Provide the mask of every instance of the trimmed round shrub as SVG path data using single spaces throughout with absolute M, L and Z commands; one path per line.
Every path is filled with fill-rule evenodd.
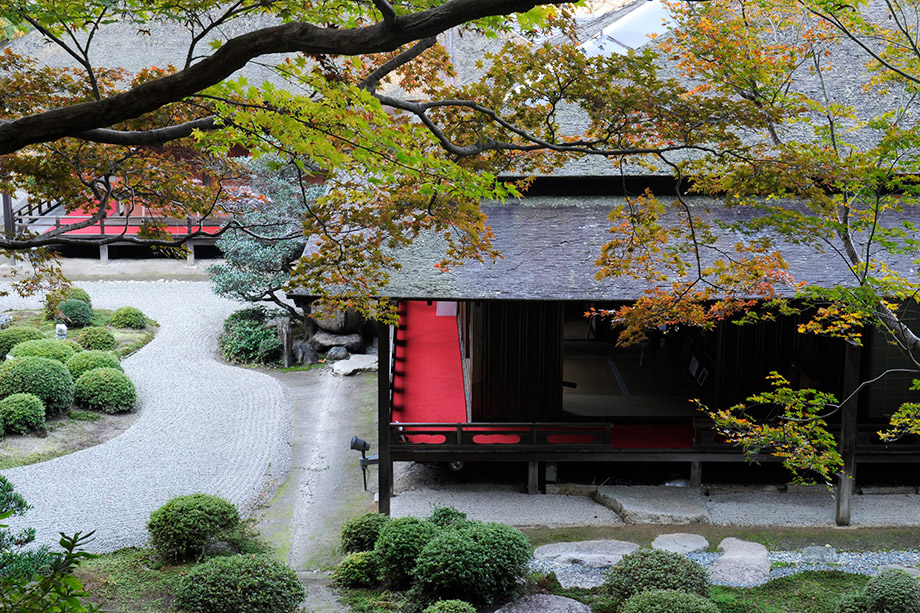
M 625 555 L 618 564 L 608 570 L 604 583 L 609 592 L 624 599 L 628 599 L 635 594 L 652 589 L 675 590 L 696 594 L 705 598 L 710 596 L 710 587 L 708 574 L 705 568 L 679 554 L 661 550 L 643 549 Z
M 17 358 L 32 356 L 49 358 L 64 363 L 74 355 L 74 351 L 64 340 L 48 339 L 36 339 L 22 342 L 14 346 L 10 352 L 11 356 Z
M 172 561 L 183 561 L 200 557 L 208 544 L 239 525 L 240 517 L 236 507 L 230 502 L 219 497 L 200 493 L 173 498 L 151 514 L 147 527 L 153 545 L 162 556 Z
M 83 347 L 75 341 L 70 339 L 65 339 L 61 341 L 68 345 L 74 352 L 74 353 L 78 353 L 84 351 L 84 347 Z
M 120 328 L 145 329 L 147 326 L 147 321 L 145 316 L 142 311 L 134 307 L 127 306 L 118 308 L 113 314 L 110 321 L 110 325 Z
M 10 352 L 14 346 L 23 342 L 32 340 L 36 340 L 44 338 L 41 332 L 34 328 L 22 326 L 15 326 L 0 330 L 0 362 L 2 362 Z
M 0 432 L 12 432 L 23 434 L 37 430 L 45 430 L 45 407 L 40 398 L 33 394 L 25 393 L 15 393 L 0 400 Z
M 428 521 L 441 528 L 454 527 L 464 527 L 469 523 L 466 514 L 453 507 L 438 507 L 433 510 L 432 514 L 428 517 Z
M 59 361 L 43 357 L 30 356 L 7 361 L 0 365 L 0 398 L 19 393 L 30 393 L 38 397 L 45 404 L 46 414 L 58 413 L 68 408 L 72 404 L 74 393 L 74 381 L 68 369 Z
M 626 601 L 621 609 L 621 613 L 719 613 L 719 608 L 711 601 L 697 594 L 667 589 L 654 589 L 635 594 Z
M 81 300 L 69 299 L 62 302 L 58 305 L 58 310 L 60 314 L 59 318 L 70 327 L 79 328 L 87 326 L 91 323 L 92 315 L 92 311 L 89 305 Z
M 59 313 L 59 306 L 63 301 L 71 299 L 81 300 L 91 307 L 92 303 L 89 294 L 83 289 L 76 287 L 68 287 L 70 288 L 54 290 L 46 294 L 44 302 L 44 313 L 45 319 L 50 320 L 56 319 Z
M 904 571 L 894 569 L 886 570 L 871 578 L 862 592 L 862 602 L 865 613 L 915 613 L 920 611 L 920 583 Z
M 262 306 L 252 306 L 232 312 L 224 321 L 223 326 L 225 332 L 229 331 L 238 325 L 244 323 L 255 323 L 262 324 L 266 322 L 267 318 L 267 310 Z
M 93 350 L 87 350 L 74 355 L 65 363 L 75 381 L 79 379 L 81 375 L 91 370 L 102 368 L 108 368 L 123 371 L 120 361 L 115 355 L 107 351 Z
M 381 528 L 390 520 L 389 516 L 378 513 L 372 512 L 348 519 L 343 524 L 341 530 L 341 549 L 343 553 L 348 553 L 373 550 Z
M 438 532 L 437 527 L 426 521 L 412 517 L 404 517 L 391 520 L 381 527 L 375 546 L 375 551 L 379 557 L 381 568 L 381 579 L 389 585 L 396 587 L 404 587 L 409 584 L 410 574 L 415 566 L 416 559 L 426 544 L 434 538 Z
M 436 602 L 428 606 L 422 613 L 476 613 L 476 610 L 474 606 L 467 602 L 460 600 L 452 599 L 454 600 L 444 600 Z
M 333 579 L 336 584 L 345 588 L 370 588 L 379 584 L 379 559 L 376 553 L 372 551 L 358 551 L 346 555 L 333 572 Z
M 136 393 L 135 386 L 120 368 L 107 368 L 103 367 L 86 371 L 76 380 L 74 388 L 74 401 L 77 405 L 111 414 L 128 411 L 133 407 L 136 400 Z
M 176 603 L 180 611 L 191 613 L 287 613 L 295 611 L 306 595 L 306 591 L 293 570 L 283 563 L 265 555 L 240 555 L 212 558 L 192 568 L 180 578 L 176 591 Z
M 505 525 L 494 523 L 470 523 L 465 527 L 441 532 L 427 543 L 419 554 L 413 571 L 414 587 L 424 600 L 467 598 L 478 604 L 490 604 L 504 599 L 513 593 L 519 579 L 525 575 L 531 556 L 530 542 L 520 531 Z
M 97 326 L 88 327 L 81 331 L 78 337 L 78 343 L 83 348 L 91 350 L 111 350 L 116 348 L 117 344 L 114 334 L 109 330 L 104 327 Z

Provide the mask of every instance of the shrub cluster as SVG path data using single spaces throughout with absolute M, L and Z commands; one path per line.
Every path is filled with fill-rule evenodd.
M 47 339 L 40 339 L 21 342 L 13 347 L 9 354 L 13 357 L 18 358 L 30 356 L 44 357 L 56 360 L 62 363 L 66 363 L 75 353 L 72 347 L 65 340 Z
M 71 327 L 78 328 L 86 327 L 91 323 L 92 315 L 91 307 L 85 301 L 74 299 L 69 299 L 62 302 L 58 305 L 59 319 Z
M 892 569 L 882 572 L 871 578 L 862 591 L 846 596 L 839 607 L 839 613 L 915 613 L 920 610 L 920 583 L 904 571 Z
M 83 374 L 88 371 L 99 368 L 106 368 L 115 369 L 121 371 L 123 370 L 119 359 L 113 354 L 106 351 L 96 350 L 87 350 L 74 355 L 65 363 L 75 381 Z
M 267 315 L 264 309 L 260 307 L 242 309 L 230 315 L 224 322 L 224 329 L 219 339 L 219 347 L 222 357 L 230 362 L 251 363 L 267 363 L 277 360 L 282 349 L 281 344 L 274 329 L 265 327 L 265 323 Z
M 76 380 L 74 388 L 74 401 L 77 405 L 111 414 L 128 411 L 132 409 L 136 400 L 136 390 L 130 379 L 124 374 L 120 368 L 96 368 L 85 372 Z
M 373 512 L 347 519 L 343 524 L 341 531 L 341 549 L 343 553 L 349 553 L 373 550 L 381 528 L 390 520 L 389 516 Z
M 74 299 L 82 301 L 91 307 L 92 303 L 89 294 L 84 290 L 74 286 L 64 289 L 54 290 L 46 294 L 44 302 L 44 315 L 46 320 L 54 320 L 58 317 L 59 311 L 59 304 L 67 300 Z
M 14 326 L 0 330 L 0 362 L 2 362 L 10 352 L 14 346 L 25 341 L 42 339 L 43 335 L 37 329 L 23 326 Z
M 145 329 L 147 326 L 147 319 L 141 310 L 134 307 L 127 306 L 116 309 L 111 318 L 110 325 L 120 328 Z
M 74 381 L 68 369 L 59 361 L 42 357 L 30 356 L 7 361 L 0 365 L 0 398 L 19 393 L 30 393 L 38 397 L 43 403 L 48 414 L 58 413 L 68 408 L 73 401 L 74 391 Z
M 12 432 L 24 434 L 37 430 L 45 430 L 45 407 L 40 398 L 33 394 L 25 393 L 15 393 L 0 400 L 0 435 L 4 432 Z
M 374 548 L 381 562 L 381 578 L 390 586 L 398 588 L 409 586 L 416 560 L 426 544 L 438 534 L 438 528 L 433 524 L 424 520 L 412 517 L 403 517 L 390 520 L 382 527 Z
M 212 558 L 194 567 L 180 578 L 176 591 L 176 603 L 180 611 L 191 613 L 288 613 L 294 611 L 306 595 L 304 587 L 290 567 L 266 555 L 240 555 Z
M 609 569 L 604 584 L 610 593 L 625 600 L 638 593 L 654 589 L 674 590 L 696 594 L 707 599 L 710 593 L 710 586 L 707 572 L 705 568 L 679 554 L 661 550 L 642 549 L 628 554 L 615 566 Z
M 175 561 L 185 561 L 201 556 L 206 546 L 240 525 L 240 517 L 236 508 L 232 503 L 216 496 L 198 493 L 174 498 L 152 513 L 148 522 L 147 527 L 153 545 L 164 558 Z
M 105 327 L 97 326 L 92 326 L 82 330 L 78 337 L 78 343 L 83 348 L 91 350 L 111 350 L 116 348 L 117 342 L 113 333 Z

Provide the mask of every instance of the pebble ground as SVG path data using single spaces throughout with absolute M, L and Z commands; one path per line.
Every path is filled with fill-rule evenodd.
M 125 433 L 107 442 L 48 462 L 2 471 L 33 507 L 24 517 L 9 520 L 10 525 L 35 527 L 37 544 L 55 545 L 61 533 L 96 531 L 94 541 L 85 548 L 95 552 L 109 552 L 128 546 L 141 546 L 147 541 L 146 522 L 151 512 L 174 496 L 198 492 L 219 495 L 235 503 L 246 514 L 269 494 L 290 463 L 291 407 L 279 382 L 264 374 L 224 364 L 217 358 L 217 339 L 223 319 L 241 305 L 215 296 L 206 282 L 164 281 L 156 282 L 79 282 L 91 295 L 94 307 L 112 309 L 122 306 L 136 306 L 162 326 L 154 340 L 122 363 L 137 388 L 139 418 Z M 38 308 L 38 298 L 0 297 L 0 311 L 12 308 Z

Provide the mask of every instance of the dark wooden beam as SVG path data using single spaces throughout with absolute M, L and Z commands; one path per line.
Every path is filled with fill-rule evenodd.
M 837 526 L 850 526 L 852 498 L 855 486 L 857 433 L 858 396 L 853 396 L 843 406 L 841 412 L 841 430 L 838 445 L 843 461 L 843 467 L 838 475 L 838 481 L 836 489 L 836 510 L 835 519 Z M 843 386 L 843 394 L 845 398 L 855 390 L 859 384 L 861 371 L 860 366 L 861 352 L 859 346 L 851 343 L 846 343 L 844 359 Z
M 391 417 L 390 382 L 390 325 L 383 323 L 378 323 L 378 459 L 378 512 L 386 515 L 390 515 L 390 499 L 392 495 L 393 483 L 393 467 L 390 446 L 390 421 Z

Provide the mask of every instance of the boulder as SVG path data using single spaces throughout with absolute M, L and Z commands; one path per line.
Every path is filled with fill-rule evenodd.
M 531 594 L 518 599 L 498 609 L 495 613 L 590 613 L 590 607 L 575 600 L 560 596 L 543 594 Z
M 0 313 L 0 328 L 3 328 L 9 325 L 13 320 L 12 314 L 4 313 Z
M 301 340 L 293 342 L 292 350 L 295 360 L 302 365 L 309 365 L 318 363 L 319 359 L 318 353 L 311 343 Z
M 345 348 L 340 346 L 336 346 L 329 349 L 326 355 L 326 359 L 330 361 L 347 360 L 350 356 L 349 352 Z
M 768 550 L 761 544 L 729 537 L 720 542 L 719 547 L 724 553 L 718 558 L 710 569 L 710 576 L 713 582 L 722 584 L 738 586 L 756 586 L 767 582 L 771 565 Z
M 920 577 L 920 569 L 913 567 L 904 565 L 896 564 L 885 564 L 877 566 L 880 573 L 886 570 L 899 570 L 905 572 L 911 576 L 915 578 Z
M 365 320 L 359 313 L 352 309 L 344 311 L 324 306 L 316 306 L 310 316 L 320 329 L 327 332 L 340 335 L 355 333 L 363 324 Z
M 638 549 L 638 545 L 634 543 L 615 540 L 594 540 L 590 541 L 552 543 L 538 547 L 534 553 L 534 558 L 539 561 L 588 566 L 594 568 L 607 568 L 616 564 L 621 560 L 623 556 Z
M 660 534 L 651 544 L 652 549 L 656 549 L 668 551 L 684 555 L 688 553 L 705 551 L 709 547 L 709 543 L 707 539 L 701 535 L 682 533 Z
M 343 347 L 350 353 L 361 353 L 363 346 L 363 340 L 361 336 L 357 334 L 337 335 L 320 330 L 311 338 L 311 343 L 318 352 L 327 352 L 333 347 Z
M 575 587 L 577 588 L 592 589 L 601 586 L 604 581 L 605 575 L 600 572 L 585 572 L 575 567 L 571 567 L 567 569 L 556 570 L 555 575 L 561 586 L 566 589 Z
M 349 376 L 360 373 L 367 372 L 376 372 L 378 368 L 378 363 L 377 356 L 357 354 L 359 355 L 353 355 L 346 359 L 334 363 L 332 369 L 334 375 L 343 376 Z

